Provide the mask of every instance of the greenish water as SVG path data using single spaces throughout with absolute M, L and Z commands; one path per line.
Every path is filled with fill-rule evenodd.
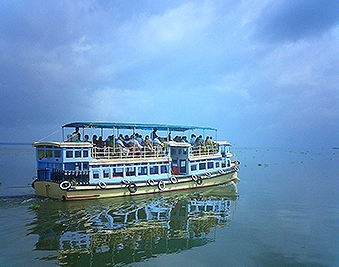
M 35 174 L 34 149 L 26 145 L 0 145 L 0 164 L 1 170 L 0 183 L 0 260 L 0 266 L 204 266 L 339 266 L 339 199 L 338 195 L 339 159 L 339 150 L 333 149 L 305 150 L 301 149 L 237 149 L 238 158 L 241 162 L 239 176 L 241 180 L 238 184 L 176 194 L 164 194 L 129 198 L 68 202 L 49 200 L 35 197 L 29 184 Z

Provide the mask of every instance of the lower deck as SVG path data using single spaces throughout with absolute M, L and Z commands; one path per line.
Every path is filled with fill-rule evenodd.
M 125 180 L 120 183 L 109 184 L 103 183 L 92 185 L 71 185 L 71 183 L 67 184 L 64 182 L 60 184 L 52 181 L 35 181 L 33 186 L 37 195 L 40 196 L 64 200 L 88 199 L 99 198 L 116 197 L 146 194 L 151 194 L 187 190 L 208 187 L 215 186 L 231 182 L 237 182 L 237 172 L 233 169 L 225 171 L 221 169 L 217 172 L 209 173 L 199 176 L 194 175 L 190 176 L 185 175 L 173 176 L 165 180 L 154 180 L 150 178 L 143 181 L 132 182 Z

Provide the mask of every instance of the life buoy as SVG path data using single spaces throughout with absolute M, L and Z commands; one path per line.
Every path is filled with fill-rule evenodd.
M 237 173 L 239 170 L 240 169 L 236 166 L 235 165 L 234 169 Z
M 127 180 L 125 179 L 121 181 L 123 182 L 122 183 L 126 185 L 129 185 L 131 183 Z
M 148 179 L 147 182 L 150 186 L 155 186 L 155 181 L 152 179 Z
M 71 183 L 68 181 L 62 181 L 64 182 L 60 183 L 59 187 L 61 187 L 59 188 L 63 190 L 67 190 L 71 187 Z
M 170 181 L 172 181 L 170 182 L 174 184 L 178 183 L 178 181 L 176 177 L 175 176 L 171 176 Z
M 161 179 L 158 183 L 158 187 L 160 191 L 163 191 L 165 189 L 166 185 Z
M 101 189 L 105 189 L 107 186 L 105 182 L 101 181 L 100 180 L 99 184 L 98 184 Z
M 212 174 L 210 172 L 206 172 L 206 176 L 209 177 L 211 177 Z
M 192 175 L 191 177 L 193 181 L 197 181 L 198 179 L 197 175 Z
M 131 193 L 135 193 L 137 191 L 137 187 L 135 183 L 130 183 L 127 188 L 128 188 L 128 189 Z
M 200 177 L 199 177 L 196 182 L 198 185 L 201 185 L 203 181 L 204 180 Z
M 218 172 L 221 174 L 225 174 L 225 171 L 222 169 L 221 168 Z

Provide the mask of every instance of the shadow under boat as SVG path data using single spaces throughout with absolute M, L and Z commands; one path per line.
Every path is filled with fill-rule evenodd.
M 227 227 L 235 211 L 238 194 L 237 183 L 232 182 L 226 185 L 196 190 L 192 192 L 179 192 L 175 194 L 142 196 L 120 199 L 106 199 L 95 201 L 68 202 L 52 201 L 42 201 L 39 208 L 35 210 L 36 218 L 29 226 L 29 234 L 37 234 L 39 239 L 35 246 L 37 250 L 54 252 L 48 257 L 44 257 L 43 260 L 57 260 L 58 264 L 89 266 L 96 265 L 123 265 L 143 261 L 161 254 L 169 254 L 187 250 L 214 242 L 216 233 L 216 227 Z

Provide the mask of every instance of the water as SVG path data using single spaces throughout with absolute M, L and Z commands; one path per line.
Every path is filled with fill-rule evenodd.
M 116 199 L 66 202 L 36 198 L 29 184 L 35 174 L 35 166 L 34 149 L 27 145 L 4 145 L 0 146 L 1 187 L 0 185 L 0 266 L 176 266 L 339 266 L 339 199 L 338 195 L 339 159 L 339 149 L 237 149 L 238 158 L 241 162 L 239 176 L 241 180 L 237 185 L 177 194 L 165 194 Z

